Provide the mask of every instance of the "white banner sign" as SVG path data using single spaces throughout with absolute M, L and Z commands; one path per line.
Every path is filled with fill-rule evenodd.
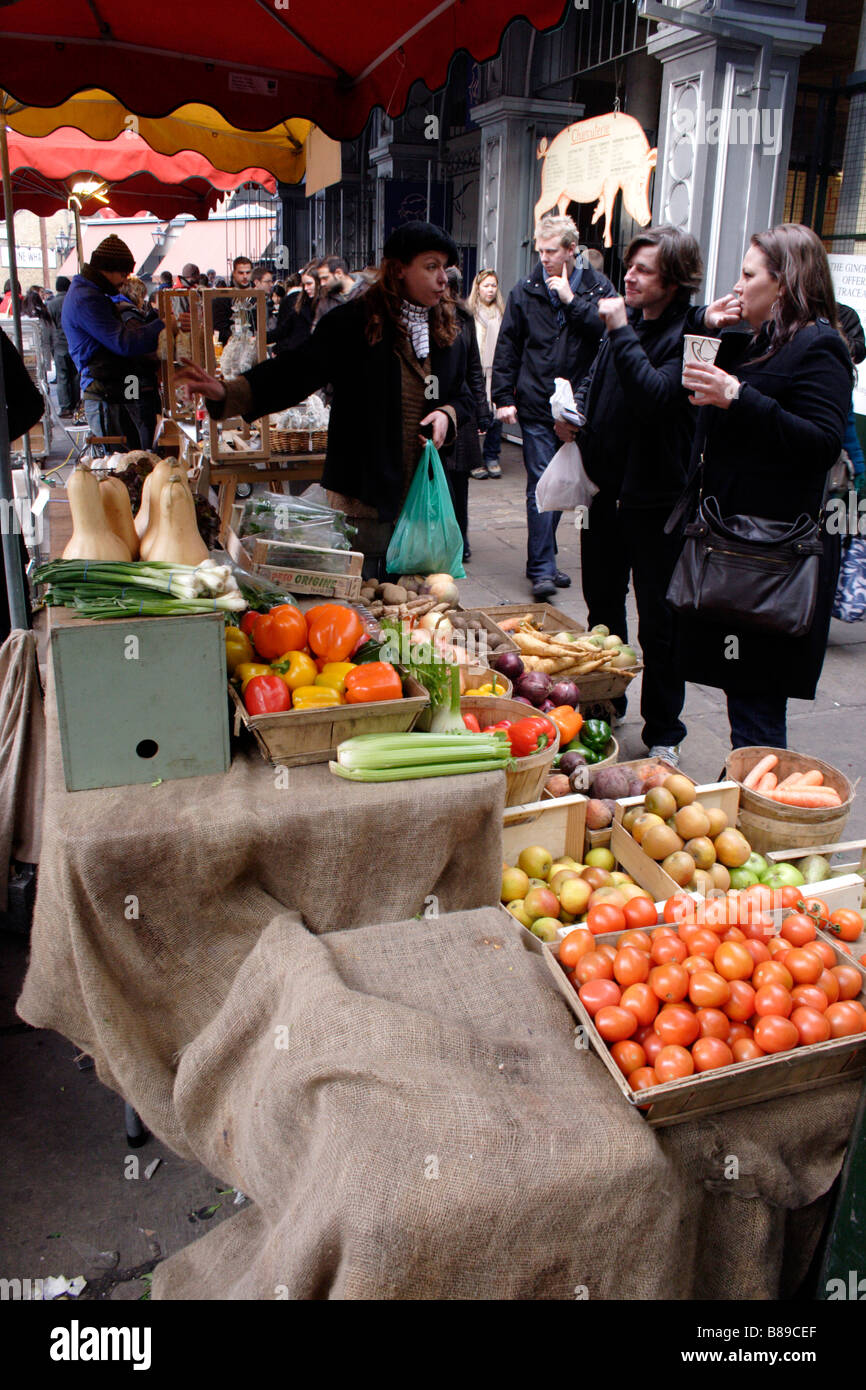
M 866 256 L 830 254 L 828 258 L 833 278 L 837 302 L 854 308 L 858 314 L 863 325 L 866 330 Z M 858 382 L 854 390 L 854 411 L 859 415 L 866 415 L 866 360 L 857 368 Z
M 16 252 L 17 264 L 19 268 L 27 268 L 42 267 L 43 263 L 41 247 L 16 246 Z M 0 263 L 7 266 L 10 264 L 8 244 L 4 241 L 0 246 Z M 56 267 L 57 263 L 56 252 L 53 248 L 48 250 L 49 267 Z

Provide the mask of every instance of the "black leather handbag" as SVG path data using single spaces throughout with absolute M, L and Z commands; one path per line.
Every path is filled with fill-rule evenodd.
M 823 549 L 819 522 L 804 512 L 794 523 L 737 514 L 722 518 L 716 498 L 700 496 L 695 519 L 684 528 L 684 544 L 667 592 L 667 601 L 675 612 L 689 616 L 700 616 L 714 622 L 729 621 L 740 629 L 802 638 L 812 626 L 818 591 L 820 561 Z

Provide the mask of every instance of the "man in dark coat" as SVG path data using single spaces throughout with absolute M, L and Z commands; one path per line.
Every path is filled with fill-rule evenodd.
M 256 328 L 255 301 L 231 297 L 214 299 L 212 304 L 213 326 L 223 347 L 227 343 L 232 331 L 233 315 L 236 309 L 241 311 L 247 324 L 255 334 Z M 241 254 L 233 260 L 230 287 L 237 289 L 250 289 L 253 268 L 251 260 Z
M 581 536 L 582 583 L 590 627 L 600 624 L 626 639 L 626 598 L 632 574 L 639 617 L 639 640 L 644 662 L 641 701 L 646 746 L 675 765 L 686 730 L 679 716 L 685 699 L 684 681 L 676 675 L 673 657 L 673 620 L 665 596 L 680 547 L 678 540 L 665 535 L 664 526 L 686 483 L 695 413 L 681 384 L 683 335 L 691 296 L 704 275 L 699 247 L 694 237 L 666 225 L 637 234 L 625 251 L 625 297 L 601 301 L 598 310 L 608 329 L 590 373 L 577 397 L 578 408 L 588 419 L 579 439 L 587 474 L 599 488 Z M 558 425 L 557 432 L 563 439 L 574 431 Z
M 52 345 L 56 371 L 56 381 L 60 414 L 69 417 L 73 416 L 80 400 L 80 385 L 78 373 L 69 350 L 69 346 L 62 324 L 62 309 L 71 282 L 67 276 L 58 276 L 56 282 L 56 294 L 47 302 L 46 309 L 51 323 Z
M 556 530 L 560 513 L 538 513 L 535 498 L 536 484 L 559 446 L 553 427 L 550 403 L 556 377 L 568 378 L 576 390 L 592 364 L 603 331 L 597 308 L 599 300 L 616 292 L 607 277 L 577 262 L 578 234 L 571 218 L 546 216 L 536 228 L 536 246 L 541 260 L 532 275 L 520 282 L 510 293 L 498 337 L 492 372 L 491 393 L 499 420 L 512 424 L 520 421 L 527 478 L 526 503 L 528 533 L 526 570 L 536 601 L 546 601 L 571 582 L 569 577 L 556 569 Z

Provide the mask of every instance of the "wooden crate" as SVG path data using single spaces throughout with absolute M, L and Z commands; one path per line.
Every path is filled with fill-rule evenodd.
M 512 636 L 498 627 L 498 622 L 504 619 L 531 615 L 544 632 L 553 633 L 560 631 L 585 632 L 583 625 L 549 603 L 528 603 L 524 604 L 506 604 L 479 610 L 493 622 L 500 636 Z M 598 670 L 574 678 L 581 692 L 580 708 L 617 698 L 625 693 L 633 676 L 642 670 L 642 665 L 638 664 L 627 670 L 602 671 Z
M 799 1047 L 792 1051 L 740 1063 L 719 1070 L 703 1072 L 636 1093 L 631 1090 L 572 985 L 559 964 L 555 950 L 539 942 L 542 955 L 556 987 L 582 1026 L 585 1035 L 628 1103 L 641 1109 L 651 1127 L 681 1123 L 761 1101 L 777 1098 L 858 1077 L 866 1072 L 866 1034 Z M 597 943 L 615 942 L 622 933 L 599 935 Z M 832 942 L 841 965 L 850 959 Z M 866 989 L 858 997 L 866 1003 Z
M 70 609 L 53 607 L 47 610 L 65 781 L 69 791 L 164 781 L 226 772 L 230 764 L 229 735 L 225 690 L 224 613 L 95 621 L 76 617 Z
M 648 856 L 621 824 L 623 814 L 630 808 L 643 803 L 643 796 L 618 800 L 611 835 L 610 847 L 616 858 L 639 885 L 651 892 L 654 900 L 665 900 L 681 889 L 662 867 Z M 735 783 L 724 782 L 696 787 L 696 800 L 706 807 L 718 807 L 726 813 L 730 826 L 735 826 L 739 801 L 739 789 Z
M 849 907 L 859 911 L 866 905 L 866 895 L 861 891 L 857 896 L 852 892 L 845 902 L 837 900 L 839 892 L 834 892 L 841 878 L 858 880 L 862 886 L 866 873 L 866 840 L 860 839 L 840 843 L 818 844 L 806 848 L 781 850 L 768 853 L 765 857 L 774 862 L 790 862 L 796 866 L 797 860 L 812 855 L 819 854 L 830 860 L 836 855 L 845 855 L 845 863 L 833 866 L 835 877 L 808 885 L 803 889 L 804 893 L 832 904 L 831 911 L 841 907 Z M 853 962 L 862 966 L 860 957 L 866 954 L 866 927 L 859 937 L 848 944 Z M 824 889 L 830 890 L 831 896 L 828 901 Z M 829 934 L 831 941 L 835 943 L 836 938 Z
M 617 766 L 627 770 L 636 772 L 647 765 L 662 766 L 672 774 L 675 772 L 682 776 L 686 776 L 693 786 L 697 786 L 693 779 L 689 777 L 679 769 L 675 769 L 661 758 L 646 758 L 617 762 Z M 610 846 L 612 827 L 599 830 L 586 830 L 586 848 L 590 849 Z
M 244 727 L 252 733 L 264 757 L 274 763 L 290 766 L 307 765 L 331 760 L 339 743 L 354 736 L 373 733 L 379 734 L 411 731 L 429 700 L 427 692 L 409 676 L 404 679 L 405 697 L 400 700 L 382 701 L 252 716 L 248 714 L 236 689 L 229 684 L 229 693 L 234 706 L 234 730 L 236 737 Z
M 335 551 L 329 553 L 345 557 L 350 572 L 342 574 L 265 563 L 256 559 L 257 555 L 269 556 L 280 542 L 256 540 L 252 556 L 245 550 L 237 535 L 231 528 L 226 528 L 224 547 L 234 561 L 288 592 L 340 599 L 351 602 L 361 598 L 363 553 Z
M 507 863 L 515 864 L 522 849 L 532 844 L 543 844 L 554 854 L 566 855 L 580 862 L 584 843 L 587 798 L 580 794 L 567 797 L 549 799 L 505 808 L 503 815 L 503 857 Z M 532 940 L 538 942 L 538 938 L 532 936 Z

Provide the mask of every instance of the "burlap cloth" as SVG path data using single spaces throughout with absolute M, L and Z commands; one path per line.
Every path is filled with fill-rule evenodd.
M 228 777 L 117 792 L 65 794 L 50 749 L 46 828 L 31 964 L 18 1010 L 29 1022 L 58 1029 L 95 1056 L 101 1078 L 124 1094 L 165 1141 L 253 1199 L 251 1205 L 156 1269 L 155 1298 L 551 1299 L 594 1298 L 773 1298 L 795 1289 L 812 1255 L 855 1109 L 859 1085 L 848 1083 L 656 1131 L 627 1105 L 596 1056 L 574 1047 L 574 1020 L 517 926 L 495 908 L 445 913 L 496 891 L 500 846 L 487 818 L 501 816 L 501 778 L 464 778 L 386 788 L 332 786 L 320 769 L 301 770 L 290 800 L 263 764 L 237 758 Z M 443 915 L 394 920 L 417 910 L 432 892 Z M 138 920 L 124 919 L 124 898 L 134 892 L 141 902 Z
M 0 911 L 6 911 L 8 899 L 8 866 L 12 859 L 31 864 L 39 861 L 44 776 L 45 738 L 43 705 L 38 673 L 34 632 L 17 629 L 12 631 L 0 648 Z

